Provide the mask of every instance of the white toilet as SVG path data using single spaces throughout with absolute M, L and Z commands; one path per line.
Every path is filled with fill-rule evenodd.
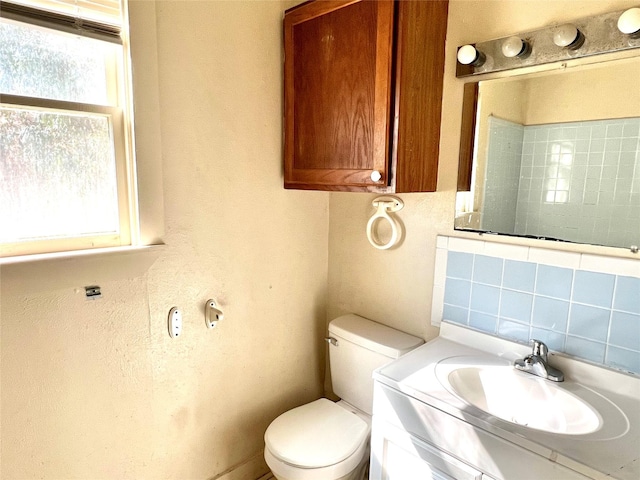
M 360 480 L 365 478 L 369 461 L 369 442 L 373 395 L 373 371 L 422 344 L 423 340 L 350 313 L 336 319 L 329 324 L 329 355 L 333 390 L 342 400 L 336 403 L 323 398 L 283 413 L 271 423 L 265 434 L 265 461 L 278 480 Z

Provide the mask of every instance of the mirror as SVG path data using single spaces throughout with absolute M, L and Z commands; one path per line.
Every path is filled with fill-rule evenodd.
M 466 85 L 455 223 L 456 230 L 466 230 L 626 248 L 640 244 L 640 83 L 640 58 L 629 59 L 519 76 L 486 80 Z

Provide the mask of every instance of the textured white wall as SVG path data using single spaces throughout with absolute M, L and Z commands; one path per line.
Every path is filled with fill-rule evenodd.
M 1 393 L 2 479 L 211 479 L 242 464 L 223 479 L 254 479 L 267 470 L 262 460 L 263 434 L 271 420 L 285 410 L 318 397 L 322 390 L 327 273 L 328 199 L 327 193 L 286 191 L 282 187 L 281 161 L 282 69 L 281 21 L 284 4 L 276 1 L 254 2 L 235 1 L 157 2 L 133 0 L 131 8 L 139 156 L 147 169 L 163 179 L 165 247 L 149 270 L 150 255 L 51 262 L 2 268 L 1 275 Z M 227 316 L 214 331 L 206 330 L 202 306 L 210 296 L 217 299 Z M 166 320 L 169 309 L 176 304 L 184 310 L 184 335 L 174 340 L 168 338 Z M 102 287 L 103 299 L 85 301 L 83 286 L 96 283 Z M 158 211 L 153 201 L 144 204 L 143 215 L 152 220 Z M 143 190 L 153 191 L 153 179 L 143 175 Z

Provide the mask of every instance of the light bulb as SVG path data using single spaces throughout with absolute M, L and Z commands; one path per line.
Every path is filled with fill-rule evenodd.
M 475 67 L 481 66 L 485 62 L 486 58 L 484 54 L 471 45 L 465 45 L 460 47 L 457 54 L 457 58 L 459 62 L 464 65 L 471 65 Z
M 631 8 L 622 13 L 618 20 L 617 26 L 620 31 L 624 34 L 629 35 L 633 37 L 640 36 L 640 8 Z
M 584 43 L 585 37 L 575 25 L 571 24 L 565 24 L 556 28 L 553 37 L 553 42 L 560 47 L 572 49 L 579 49 Z
M 530 44 L 519 37 L 513 36 L 506 39 L 502 44 L 501 50 L 504 56 L 508 58 L 521 57 L 526 57 L 531 51 Z

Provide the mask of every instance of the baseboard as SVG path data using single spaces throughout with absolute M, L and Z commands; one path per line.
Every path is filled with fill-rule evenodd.
M 267 465 L 264 459 L 264 454 L 262 450 L 240 464 L 234 466 L 209 480 L 247 480 L 251 479 L 262 480 L 268 480 L 273 478 Z

